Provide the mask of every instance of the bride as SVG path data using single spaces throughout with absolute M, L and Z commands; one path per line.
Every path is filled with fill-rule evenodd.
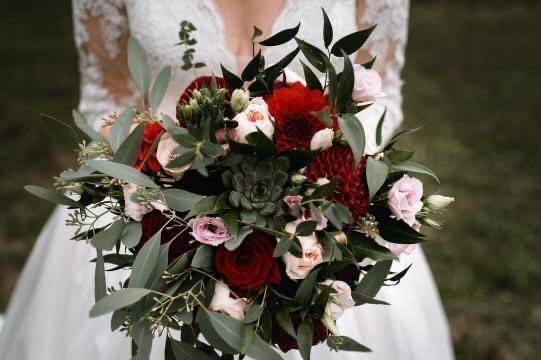
M 400 73 L 404 60 L 409 5 L 408 0 L 324 0 L 313 1 L 293 0 L 175 0 L 167 1 L 117 0 L 72 0 L 75 37 L 80 56 L 81 92 L 80 110 L 96 129 L 102 128 L 100 122 L 106 112 L 135 103 L 136 97 L 126 64 L 126 43 L 129 36 L 137 37 L 149 53 L 154 77 L 166 64 L 174 67 L 173 79 L 160 111 L 174 115 L 176 101 L 181 91 L 195 74 L 183 72 L 178 68 L 183 49 L 175 46 L 180 20 L 190 20 L 197 28 L 196 56 L 208 65 L 202 71 L 219 73 L 219 63 L 232 70 L 241 68 L 250 58 L 252 51 L 250 39 L 253 25 L 257 25 L 267 35 L 302 22 L 299 37 L 316 44 L 321 44 L 320 26 L 313 26 L 322 22 L 320 7 L 324 7 L 332 20 L 337 37 L 374 24 L 378 26 L 363 51 L 351 57 L 358 63 L 363 63 L 378 54 L 376 68 L 384 78 L 384 90 L 387 96 L 382 102 L 371 107 L 369 111 L 381 112 L 387 107 L 387 116 L 383 131 L 387 138 L 402 120 Z M 0 353 L 3 360 L 130 359 L 130 341 L 121 334 L 109 332 L 109 318 L 90 319 L 87 314 L 93 302 L 93 271 L 89 262 L 94 256 L 91 248 L 68 240 L 73 231 L 64 225 L 67 209 L 57 208 L 45 226 L 27 263 L 11 301 L 0 338 Z M 377 297 L 388 302 L 391 306 L 366 305 L 353 309 L 338 322 L 340 331 L 373 349 L 373 354 L 335 353 L 320 345 L 312 353 L 312 359 L 433 359 L 444 360 L 453 358 L 447 323 L 432 276 L 421 249 L 417 249 L 400 263 L 401 267 L 414 264 L 408 274 L 397 287 L 382 289 Z M 264 49 L 267 63 L 275 62 L 291 49 L 284 47 Z M 108 284 L 116 285 L 126 274 L 109 273 Z M 163 347 L 155 345 L 151 359 L 163 359 Z M 282 356 L 287 359 L 300 359 L 298 352 L 292 351 Z M 297 61 L 291 70 L 303 73 Z

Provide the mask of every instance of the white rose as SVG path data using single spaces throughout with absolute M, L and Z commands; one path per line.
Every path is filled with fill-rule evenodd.
M 245 109 L 249 102 L 249 96 L 250 94 L 248 90 L 239 89 L 235 89 L 232 94 L 231 97 L 231 109 L 236 113 L 242 112 Z
M 169 134 L 165 133 L 161 138 L 157 148 L 157 154 L 156 156 L 158 161 L 166 173 L 171 176 L 176 180 L 180 180 L 186 171 L 188 171 L 190 167 L 190 164 L 180 168 L 171 168 L 167 166 L 177 155 L 172 154 L 179 145 Z
M 379 97 L 386 96 L 382 91 L 382 80 L 379 74 L 374 70 L 365 68 L 361 65 L 355 64 L 353 65 L 354 75 L 354 89 L 352 95 L 352 99 L 357 102 L 375 101 Z
M 332 287 L 335 291 L 335 293 L 331 294 L 330 301 L 330 309 L 332 318 L 335 320 L 339 319 L 342 315 L 345 309 L 355 306 L 355 302 L 351 294 L 351 289 L 348 284 L 342 281 L 335 281 L 328 279 L 320 284 L 326 285 Z
M 235 141 L 242 143 L 247 143 L 246 136 L 251 133 L 261 130 L 267 137 L 272 138 L 274 131 L 274 126 L 272 121 L 272 117 L 269 113 L 268 106 L 260 96 L 251 100 L 245 110 L 237 114 L 233 119 L 238 122 L 238 126 L 236 128 L 228 130 L 229 137 Z
M 334 135 L 334 131 L 329 128 L 325 128 L 315 133 L 312 138 L 310 144 L 310 149 L 313 150 L 320 150 L 318 149 L 324 150 L 329 148 L 332 146 Z
M 355 115 L 362 125 L 365 133 L 365 144 L 364 155 L 374 155 L 380 153 L 384 148 L 384 141 L 381 142 L 380 145 L 377 144 L 376 137 L 377 126 L 381 117 L 385 111 L 385 106 L 378 102 L 376 102 L 356 114 Z
M 431 195 L 425 200 L 425 204 L 431 209 L 437 211 L 435 210 L 440 210 L 448 206 L 453 202 L 454 202 L 454 198 L 440 195 Z
M 242 298 L 232 298 L 230 289 L 226 284 L 221 281 L 217 281 L 215 286 L 214 295 L 209 307 L 210 310 L 223 313 L 236 319 L 240 321 L 244 320 L 245 311 L 247 303 L 246 299 Z
M 132 183 L 127 183 L 123 185 L 123 192 L 125 204 L 124 211 L 125 215 L 131 218 L 136 221 L 141 221 L 144 214 L 151 212 L 153 208 L 147 204 L 141 204 L 131 199 L 132 195 L 137 191 L 137 185 Z
M 314 267 L 323 262 L 323 250 L 316 237 L 315 233 L 308 236 L 297 236 L 301 244 L 303 256 L 300 258 L 296 257 L 288 252 L 282 257 L 286 268 L 286 274 L 292 279 L 302 279 L 306 277 Z M 294 233 L 297 225 L 300 221 L 295 221 L 286 223 L 285 230 L 290 233 Z

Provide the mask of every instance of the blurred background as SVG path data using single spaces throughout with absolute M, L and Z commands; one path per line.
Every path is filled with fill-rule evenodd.
M 423 130 L 403 144 L 404 148 L 414 144 L 418 149 L 417 159 L 434 169 L 442 180 L 441 193 L 452 194 L 457 200 L 449 213 L 445 232 L 432 233 L 424 248 L 434 273 L 449 318 L 458 359 L 538 359 L 541 341 L 541 228 L 541 176 L 539 135 L 541 131 L 541 67 L 541 1 L 412 1 L 410 35 L 404 74 L 406 126 L 411 127 L 427 123 Z M 71 109 L 77 105 L 78 84 L 77 61 L 73 40 L 70 1 L 3 1 L 0 5 L 0 39 L 4 46 L 0 47 L 0 202 L 6 205 L 0 216 L 0 313 L 4 311 L 21 269 L 38 233 L 52 209 L 50 205 L 26 194 L 21 187 L 28 183 L 48 186 L 59 169 L 71 166 L 73 150 L 52 144 L 40 127 L 38 117 L 41 111 L 69 121 Z

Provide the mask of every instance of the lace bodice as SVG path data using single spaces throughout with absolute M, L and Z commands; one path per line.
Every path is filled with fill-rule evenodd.
M 211 72 L 220 73 L 220 63 L 232 70 L 238 70 L 238 64 L 244 62 L 230 51 L 224 33 L 224 21 L 214 0 L 182 0 L 160 1 L 126 0 L 72 0 L 76 43 L 79 50 L 81 79 L 80 110 L 94 127 L 98 127 L 104 114 L 134 103 L 135 91 L 130 81 L 126 63 L 126 39 L 131 35 L 139 39 L 149 54 L 153 78 L 165 65 L 171 65 L 174 70 L 171 84 L 159 111 L 174 115 L 176 100 L 181 91 L 194 76 Z M 404 48 L 406 43 L 409 0 L 286 0 L 284 8 L 272 27 L 272 33 L 302 22 L 298 37 L 317 45 L 322 45 L 322 17 L 320 8 L 324 7 L 332 21 L 336 39 L 356 30 L 375 24 L 379 24 L 361 53 L 352 55 L 353 60 L 366 61 L 377 55 L 376 67 L 384 79 L 384 90 L 388 95 L 380 106 L 387 106 L 387 115 L 384 127 L 384 134 L 389 134 L 402 120 L 400 88 L 402 84 L 400 74 L 404 61 Z M 184 49 L 176 45 L 180 20 L 190 20 L 197 28 L 196 58 L 205 62 L 207 67 L 190 72 L 183 71 L 178 67 Z M 287 46 L 265 48 L 264 52 L 268 65 L 276 62 L 293 49 L 294 43 Z M 299 61 L 294 61 L 289 68 L 301 74 L 302 70 Z M 338 68 L 342 60 L 336 58 Z

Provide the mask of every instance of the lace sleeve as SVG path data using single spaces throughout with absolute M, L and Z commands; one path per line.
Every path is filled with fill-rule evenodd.
M 106 114 L 124 107 L 133 102 L 136 93 L 130 77 L 126 59 L 126 46 L 129 33 L 126 15 L 122 0 L 72 0 L 72 4 L 74 27 L 74 36 L 79 55 L 80 85 L 80 97 L 79 110 L 85 117 L 90 126 L 98 130 L 102 124 L 102 120 Z
M 405 59 L 405 49 L 408 31 L 409 0 L 357 0 L 357 21 L 359 29 L 378 24 L 367 43 L 359 53 L 357 59 L 357 63 L 364 63 L 377 56 L 374 68 L 381 74 L 383 81 L 383 91 L 388 95 L 382 99 L 380 110 L 385 106 L 388 110 L 383 127 L 383 135 L 387 139 L 403 120 L 401 88 L 403 83 L 401 76 L 401 72 Z

